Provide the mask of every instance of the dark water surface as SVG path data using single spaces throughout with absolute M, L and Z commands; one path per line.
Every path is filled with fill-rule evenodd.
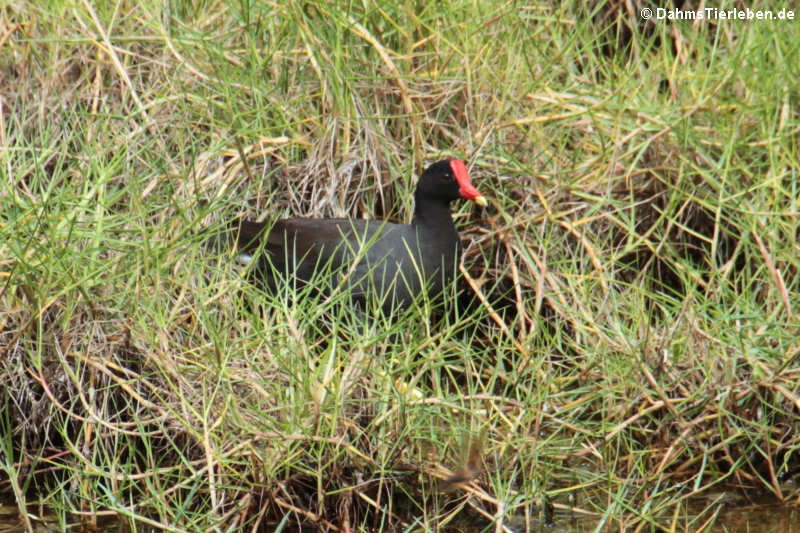
M 784 505 L 763 505 L 721 509 L 716 519 L 711 526 L 702 529 L 704 533 L 800 533 L 800 506 L 788 506 Z M 576 518 L 556 517 L 555 523 L 550 527 L 546 527 L 542 530 L 551 533 L 582 533 L 596 531 L 617 531 L 616 527 L 608 526 L 604 529 L 601 522 L 594 518 Z M 696 522 L 692 520 L 695 516 L 677 518 L 676 531 L 699 531 L 707 519 L 700 518 Z M 707 518 L 714 515 L 711 511 Z M 643 531 L 649 531 L 646 527 Z
M 780 502 L 771 497 L 762 497 L 752 501 L 745 500 L 738 492 L 722 492 L 710 493 L 688 501 L 675 520 L 675 532 L 703 531 L 705 533 L 800 533 L 800 499 L 790 502 Z M 552 526 L 541 530 L 550 533 L 574 533 L 618 531 L 618 525 L 614 523 L 604 523 L 600 518 L 580 516 L 566 512 L 556 512 Z M 659 521 L 659 525 L 670 528 L 673 524 L 672 519 Z M 646 526 L 642 531 L 650 531 Z
M 686 512 L 678 515 L 675 531 L 698 531 L 717 513 L 713 525 L 702 529 L 706 533 L 800 533 L 800 500 L 792 505 L 765 500 L 755 502 L 727 501 L 723 492 L 718 497 L 708 496 L 689 502 Z M 534 530 L 549 533 L 575 533 L 617 531 L 618 527 L 594 517 L 579 516 L 572 513 L 556 511 L 553 524 L 538 527 L 533 523 Z M 21 533 L 26 531 L 14 502 L 0 503 L 0 533 Z M 53 532 L 62 530 L 55 517 L 30 517 L 35 532 Z M 101 524 L 98 531 L 130 531 L 126 522 L 116 522 L 105 517 L 98 520 Z M 451 530 L 463 533 L 474 533 L 496 530 L 491 525 L 488 530 L 485 522 L 458 526 Z M 514 532 L 524 532 L 525 524 L 520 520 L 510 520 L 506 525 Z M 73 531 L 81 531 L 80 524 L 76 519 Z M 668 527 L 672 524 L 661 524 Z

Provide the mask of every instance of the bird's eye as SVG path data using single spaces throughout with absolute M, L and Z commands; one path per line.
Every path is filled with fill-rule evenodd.
M 445 173 L 443 176 L 444 181 L 448 182 L 452 182 L 454 179 L 454 177 L 452 173 Z

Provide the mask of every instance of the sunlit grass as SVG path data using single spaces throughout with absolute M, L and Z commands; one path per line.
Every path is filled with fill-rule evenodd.
M 798 25 L 786 23 L 643 23 L 616 4 L 405 3 L 379 4 L 223 2 L 55 3 L 39 6 L 11 1 L 0 10 L 0 100 L 0 403 L 0 492 L 16 500 L 31 525 L 44 508 L 62 525 L 114 518 L 139 527 L 181 531 L 275 528 L 301 523 L 341 530 L 437 530 L 469 517 L 480 527 L 537 528 L 572 509 L 611 529 L 706 528 L 722 504 L 713 501 L 700 515 L 688 515 L 687 499 L 725 485 L 794 500 L 800 434 L 799 285 Z M 346 290 L 327 298 L 312 291 L 265 293 L 236 268 L 233 254 L 207 245 L 234 217 L 343 216 L 411 220 L 415 179 L 425 164 L 449 155 L 467 159 L 474 184 L 491 200 L 485 211 L 463 202 L 452 207 L 465 247 L 461 307 L 431 312 L 429 301 L 393 318 L 354 312 Z

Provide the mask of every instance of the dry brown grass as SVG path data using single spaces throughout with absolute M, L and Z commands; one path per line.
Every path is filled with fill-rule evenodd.
M 466 507 L 501 528 L 507 512 L 534 529 L 554 509 L 578 508 L 620 528 L 668 527 L 685 500 L 725 482 L 795 501 L 800 427 L 798 180 L 795 27 L 670 25 L 628 35 L 632 47 L 614 48 L 592 32 L 603 16 L 587 17 L 579 6 L 483 7 L 443 4 L 439 11 L 391 6 L 347 13 L 330 6 L 254 4 L 245 14 L 222 4 L 159 6 L 130 3 L 93 7 L 89 2 L 41 7 L 12 2 L 0 10 L 0 173 L 0 381 L 2 388 L 0 487 L 24 505 L 39 499 L 61 517 L 91 522 L 107 511 L 142 525 L 175 530 L 239 527 L 270 529 L 283 516 L 331 530 L 408 527 L 416 516 L 428 528 L 442 527 Z M 222 255 L 214 267 L 202 242 L 227 219 L 244 214 L 410 218 L 415 174 L 443 154 L 468 158 L 473 180 L 492 200 L 488 210 L 458 207 L 470 313 L 435 325 L 414 316 L 363 333 L 340 303 L 277 301 L 243 284 Z

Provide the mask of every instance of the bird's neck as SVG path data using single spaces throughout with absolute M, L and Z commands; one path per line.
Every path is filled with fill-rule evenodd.
M 439 232 L 447 232 L 452 234 L 457 240 L 457 235 L 449 207 L 448 203 L 427 199 L 416 198 L 415 212 L 412 224 L 419 229 L 426 230 L 433 230 Z

